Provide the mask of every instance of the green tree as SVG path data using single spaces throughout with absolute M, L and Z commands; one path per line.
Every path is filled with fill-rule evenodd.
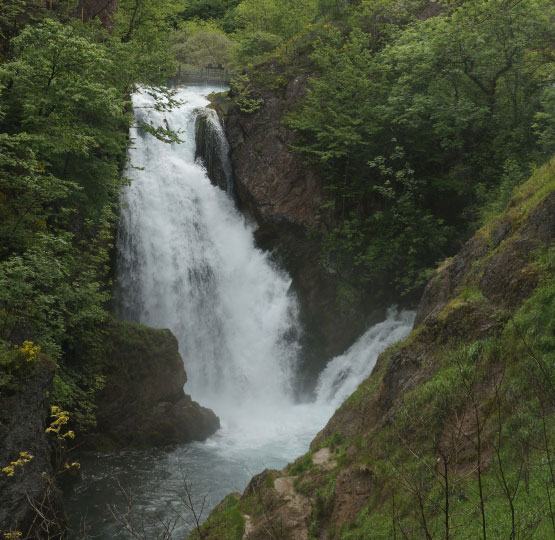
M 231 59 L 231 50 L 233 43 L 223 32 L 204 30 L 188 35 L 184 32 L 177 33 L 174 37 L 174 48 L 177 60 L 182 64 L 189 65 L 196 67 L 203 67 L 209 64 L 216 65 L 228 66 Z
M 375 260 L 367 255 L 372 246 L 386 246 L 388 235 L 385 228 L 376 236 L 363 232 L 377 210 L 399 221 L 399 226 L 412 235 L 416 226 L 432 235 L 432 245 L 452 250 L 468 232 L 468 222 L 478 217 L 480 207 L 498 193 L 497 186 L 509 169 L 521 179 L 526 175 L 530 161 L 541 156 L 534 131 L 536 127 L 545 146 L 550 144 L 549 64 L 553 57 L 545 51 L 545 39 L 552 35 L 553 5 L 542 0 L 511 2 L 474 0 L 460 5 L 447 6 L 441 14 L 426 20 L 399 18 L 396 26 L 386 17 L 372 19 L 378 27 L 368 28 L 369 17 L 360 21 L 370 32 L 354 28 L 346 36 L 343 29 L 322 27 L 311 57 L 319 75 L 312 79 L 304 104 L 286 119 L 297 135 L 296 149 L 321 170 L 326 179 L 329 201 L 326 205 L 327 220 L 336 232 L 328 244 L 333 251 L 333 238 L 358 237 L 358 247 L 351 246 L 351 263 Z M 417 184 L 418 198 L 411 197 L 411 216 L 423 212 L 416 222 L 405 220 L 407 199 L 403 202 L 404 212 L 395 210 L 407 187 L 387 202 L 383 192 L 376 192 L 383 178 L 367 165 L 375 162 L 376 156 L 392 156 L 396 146 L 402 147 Z M 414 259 L 422 270 L 441 254 L 441 249 L 429 249 L 425 242 L 417 243 L 400 263 L 405 267 Z M 374 13 L 387 13 L 387 6 L 377 6 Z M 442 221 L 448 228 L 427 226 Z M 369 14 L 366 2 L 360 9 Z

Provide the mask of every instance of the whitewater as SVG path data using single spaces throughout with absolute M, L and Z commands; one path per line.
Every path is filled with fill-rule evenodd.
M 198 114 L 212 115 L 211 122 L 218 122 L 214 112 L 205 110 L 207 94 L 220 88 L 198 87 L 181 88 L 175 97 L 183 103 L 169 113 L 157 109 L 151 93 L 143 91 L 132 96 L 136 119 L 157 126 L 167 126 L 178 132 L 182 143 L 165 144 L 137 127 L 132 128 L 128 175 L 132 181 L 122 194 L 122 208 L 117 241 L 119 279 L 116 298 L 119 317 L 159 328 L 169 328 L 177 338 L 188 377 L 185 392 L 220 416 L 221 429 L 207 441 L 170 449 L 91 456 L 82 464 L 84 479 L 69 504 L 73 515 L 86 509 L 94 531 L 102 538 L 117 538 L 118 532 L 103 513 L 105 504 L 122 502 L 114 485 L 116 478 L 134 493 L 139 515 L 163 517 L 174 513 L 184 473 L 201 497 L 207 496 L 208 507 L 212 507 L 230 492 L 243 490 L 250 477 L 266 468 L 280 468 L 308 450 L 309 443 L 342 403 L 372 371 L 380 351 L 409 334 L 415 314 L 390 308 L 385 321 L 370 328 L 346 353 L 331 360 L 318 378 L 315 398 L 300 404 L 294 394 L 294 380 L 299 368 L 301 330 L 296 296 L 291 285 L 291 278 L 254 244 L 254 225 L 237 210 L 231 193 L 212 185 L 201 162 L 195 159 L 195 121 Z M 189 530 L 185 522 L 175 532 Z M 224 138 L 220 147 L 228 149 Z

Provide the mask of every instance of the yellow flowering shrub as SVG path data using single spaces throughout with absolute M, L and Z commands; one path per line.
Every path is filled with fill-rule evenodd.
M 63 434 L 62 429 L 69 421 L 69 412 L 62 410 L 59 406 L 53 405 L 51 408 L 51 416 L 53 419 L 49 427 L 46 428 L 45 433 L 54 433 L 59 440 L 69 439 L 73 439 L 75 435 L 73 431 L 69 430 L 64 433 Z
M 24 341 L 22 345 L 15 345 L 11 346 L 9 343 L 0 340 L 0 388 L 4 388 L 8 390 L 16 390 L 25 380 L 29 374 L 29 370 L 33 368 L 38 358 L 41 351 L 41 346 L 30 341 Z
M 19 453 L 19 457 L 17 460 L 13 461 L 9 465 L 2 468 L 2 473 L 9 477 L 13 477 L 15 475 L 16 467 L 20 467 L 22 468 L 35 457 L 28 452 L 24 451 Z

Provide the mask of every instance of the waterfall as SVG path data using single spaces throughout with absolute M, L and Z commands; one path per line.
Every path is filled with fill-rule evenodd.
M 185 391 L 220 416 L 222 429 L 207 441 L 158 451 L 105 454 L 82 466 L 84 479 L 73 499 L 73 509 L 85 509 L 98 537 L 115 538 L 114 531 L 106 523 L 103 513 L 106 503 L 119 504 L 114 479 L 116 475 L 134 493 L 137 513 L 159 523 L 161 519 L 175 519 L 175 493 L 181 492 L 184 470 L 198 493 L 207 493 L 206 510 L 211 509 L 230 492 L 243 490 L 252 476 L 265 468 L 279 469 L 307 450 L 312 439 L 348 395 L 371 373 L 377 358 L 387 346 L 405 337 L 410 332 L 414 313 L 389 309 L 386 320 L 372 327 L 344 354 L 331 360 L 318 379 L 316 399 L 309 403 L 296 403 L 291 389 L 299 352 L 297 303 L 290 289 L 291 280 L 253 245 L 253 227 L 238 212 L 226 191 L 212 185 L 201 162 L 196 160 L 195 121 L 208 101 L 203 96 L 216 89 L 199 87 L 180 89 L 177 97 L 185 102 L 168 115 L 154 108 L 153 98 L 146 92 L 133 94 L 136 119 L 181 130 L 182 143 L 165 144 L 133 127 L 128 173 L 132 181 L 123 191 L 121 216 L 117 240 L 119 281 L 116 298 L 120 317 L 156 327 L 170 328 L 177 337 L 188 377 Z M 184 537 L 191 528 L 183 523 L 175 533 Z
M 320 375 L 316 388 L 316 402 L 322 406 L 332 406 L 337 407 L 351 394 L 356 390 L 359 384 L 371 374 L 380 353 L 389 345 L 404 339 L 411 330 L 414 319 L 414 313 L 410 311 L 399 311 L 395 308 L 389 308 L 386 320 L 371 327 L 342 355 L 331 360 Z
M 131 184 L 122 193 L 122 210 L 117 241 L 119 283 L 118 300 L 121 317 L 156 327 L 170 328 L 177 338 L 189 380 L 186 389 L 200 403 L 214 409 L 219 416 L 248 407 L 265 412 L 291 400 L 291 382 L 299 347 L 296 337 L 298 325 L 296 298 L 290 290 L 291 279 L 272 264 L 267 255 L 254 247 L 253 228 L 237 210 L 227 194 L 211 184 L 203 167 L 195 158 L 195 119 L 208 102 L 203 96 L 208 89 L 181 89 L 176 97 L 185 103 L 169 115 L 156 109 L 151 94 L 138 92 L 132 97 L 137 120 L 181 130 L 182 143 L 166 144 L 134 127 L 131 132 L 133 144 L 129 154 Z
M 299 351 L 299 327 L 297 301 L 291 289 L 291 279 L 271 262 L 267 255 L 253 245 L 253 227 L 237 210 L 228 194 L 211 183 L 202 162 L 196 158 L 195 125 L 199 117 L 213 123 L 217 118 L 203 109 L 208 102 L 204 97 L 212 88 L 184 88 L 177 95 L 184 103 L 167 115 L 154 107 L 154 101 L 150 93 L 135 93 L 133 102 L 137 119 L 155 125 L 165 125 L 181 132 L 182 143 L 166 144 L 136 128 L 131 131 L 133 145 L 129 153 L 131 183 L 122 193 L 122 210 L 117 240 L 119 283 L 117 298 L 121 317 L 156 327 L 170 328 L 177 338 L 188 376 L 186 391 L 203 405 L 212 408 L 221 418 L 222 430 L 209 444 L 241 450 L 279 445 L 286 456 L 300 451 L 340 404 L 372 370 L 377 357 L 386 346 L 404 337 L 410 330 L 413 314 L 390 309 L 386 321 L 373 327 L 346 353 L 332 360 L 320 376 L 315 403 L 295 404 L 292 387 Z M 222 159 L 228 159 L 228 148 L 220 142 L 214 146 Z M 223 132 L 217 138 L 224 141 Z

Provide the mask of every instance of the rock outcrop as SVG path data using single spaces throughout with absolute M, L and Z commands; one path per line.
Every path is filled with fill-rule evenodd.
M 206 108 L 203 112 L 199 112 L 196 117 L 195 124 L 195 131 L 196 145 L 195 158 L 201 160 L 212 183 L 224 191 L 231 194 L 233 191 L 233 183 L 231 165 L 229 155 L 229 147 L 217 112 L 212 109 Z
M 203 440 L 213 434 L 219 427 L 219 419 L 212 411 L 201 406 L 184 393 L 183 387 L 187 379 L 182 360 L 179 354 L 177 340 L 169 330 L 160 330 L 126 322 L 112 320 L 108 325 L 105 343 L 105 355 L 101 368 L 106 379 L 104 387 L 97 395 L 97 433 L 87 436 L 87 447 L 106 449 L 123 446 L 146 447 Z
M 320 175 L 302 162 L 292 150 L 295 135 L 283 125 L 282 119 L 304 95 L 309 75 L 300 75 L 289 82 L 284 89 L 257 89 L 263 100 L 261 108 L 253 113 L 242 113 L 237 106 L 230 107 L 226 122 L 226 131 L 231 150 L 235 192 L 241 207 L 256 220 L 259 227 L 255 234 L 257 244 L 262 248 L 274 252 L 278 260 L 290 274 L 301 305 L 307 357 L 306 371 L 319 371 L 329 358 L 343 352 L 371 322 L 376 322 L 381 314 L 373 313 L 370 317 L 367 309 L 355 294 L 348 294 L 348 286 L 340 277 L 321 264 L 321 236 L 320 207 L 324 200 L 324 185 Z
M 52 388 L 55 366 L 48 357 L 41 354 L 33 371 L 26 380 L 24 385 L 17 392 L 0 394 L 0 487 L 0 535 L 21 532 L 24 538 L 53 538 L 65 528 L 66 518 L 61 499 L 61 494 L 51 481 L 53 477 L 53 448 L 46 432 L 48 418 L 50 414 L 49 398 Z M 13 475 L 1 469 L 21 459 L 21 452 L 29 456 L 13 468 Z

